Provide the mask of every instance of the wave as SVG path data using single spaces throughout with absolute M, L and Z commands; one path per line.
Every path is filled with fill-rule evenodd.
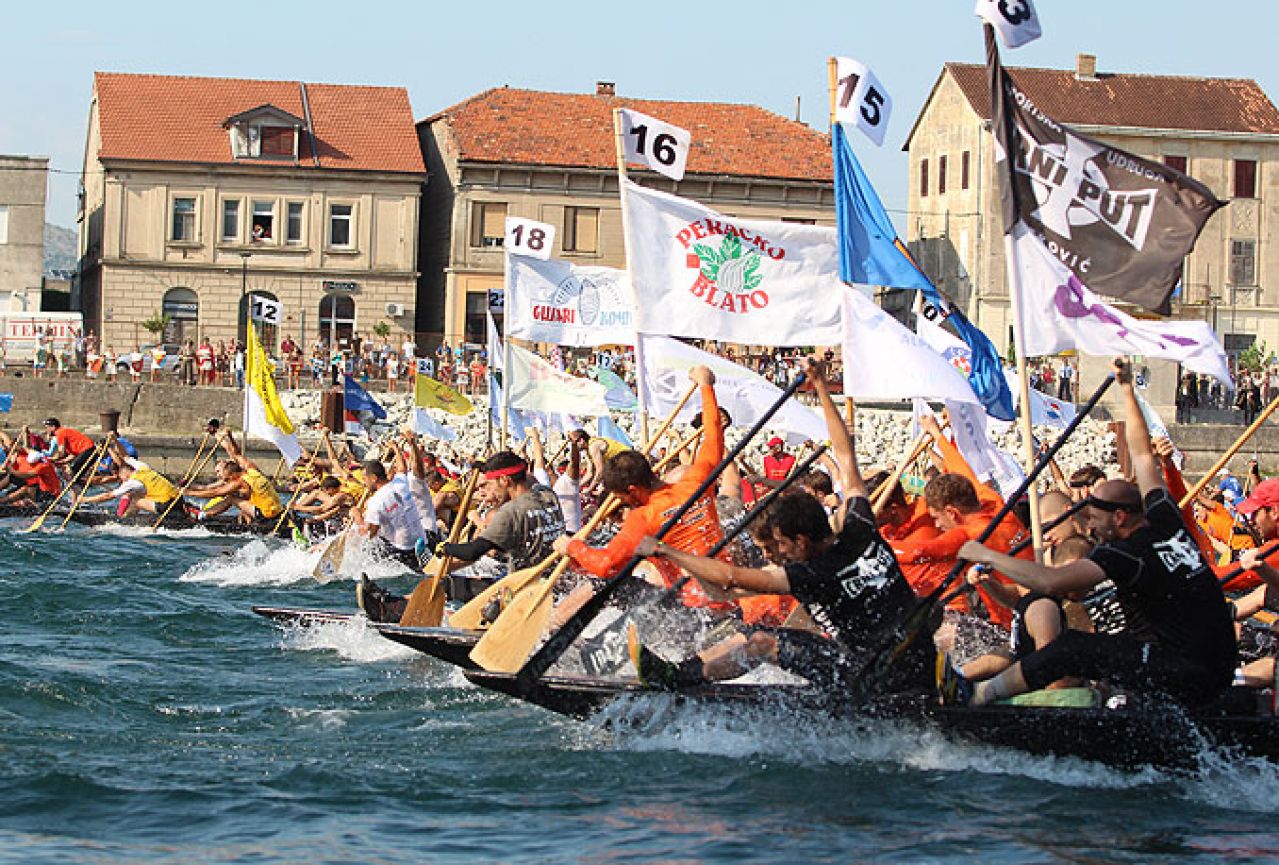
M 284 649 L 300 651 L 332 651 L 344 660 L 360 663 L 374 663 L 392 660 L 412 659 L 421 656 L 415 650 L 384 638 L 368 625 L 368 620 L 362 616 L 357 616 L 347 621 L 286 628 L 283 644 Z
M 255 538 L 232 552 L 196 564 L 179 577 L 179 581 L 209 583 L 223 587 L 262 586 L 279 586 L 315 581 L 314 570 L 325 550 L 321 544 L 304 549 L 282 540 Z M 363 573 L 375 579 L 384 579 L 409 573 L 402 564 L 379 557 L 369 544 L 348 543 L 340 574 L 354 579 Z

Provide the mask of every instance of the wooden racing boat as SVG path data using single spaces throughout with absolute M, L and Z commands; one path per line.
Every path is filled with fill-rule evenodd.
M 358 617 L 384 637 L 455 666 L 471 670 L 477 666 L 468 656 L 483 632 L 439 627 L 416 627 L 402 626 L 397 623 L 380 623 L 365 619 L 362 613 L 328 610 L 262 606 L 253 606 L 253 612 L 280 624 L 299 627 L 348 622 Z
M 1214 706 L 1193 711 L 1172 706 L 1133 702 L 1120 708 L 1049 708 L 1000 705 L 980 708 L 941 706 L 931 695 L 896 695 L 856 704 L 806 686 L 717 683 L 671 692 L 652 690 L 635 681 L 569 676 L 546 676 L 524 692 L 514 675 L 470 670 L 464 672 L 469 681 L 570 717 L 586 719 L 614 702 L 643 696 L 690 704 L 810 712 L 844 721 L 883 719 L 911 721 L 937 730 L 956 741 L 1008 747 L 1034 754 L 1074 757 L 1127 769 L 1150 766 L 1180 770 L 1194 769 L 1207 748 L 1232 749 L 1233 753 L 1279 762 L 1279 720 L 1256 712 L 1256 692 L 1234 688 Z
M 275 530 L 276 519 L 259 521 L 252 524 L 243 524 L 233 516 L 220 515 L 203 521 L 194 520 L 180 508 L 176 507 L 165 516 L 161 527 L 172 530 L 203 528 L 213 534 L 226 535 L 245 535 L 291 537 L 292 527 L 287 519 L 277 532 Z M 78 508 L 71 514 L 70 522 L 89 527 L 116 525 L 150 529 L 155 523 L 156 515 L 142 512 L 123 517 L 117 516 L 114 512 L 84 508 Z M 43 510 L 10 506 L 0 506 L 0 519 L 12 519 L 32 522 Z M 67 515 L 68 508 L 58 508 L 49 514 L 45 521 L 45 527 L 60 525 Z

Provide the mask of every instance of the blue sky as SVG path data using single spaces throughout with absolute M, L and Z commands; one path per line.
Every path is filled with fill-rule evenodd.
M 882 150 L 859 138 L 858 150 L 890 211 L 905 208 L 906 164 L 901 145 L 944 61 L 982 62 L 982 39 L 971 0 L 704 4 L 571 2 L 403 3 L 322 4 L 232 3 L 192 8 L 177 3 L 92 3 L 22 4 L 6 10 L 0 57 L 0 152 L 51 156 L 51 176 L 47 218 L 60 225 L 74 226 L 76 176 L 81 164 L 92 79 L 94 70 L 264 78 L 406 86 L 418 120 L 493 85 L 589 93 L 598 79 L 616 81 L 619 95 L 652 98 L 746 102 L 794 117 L 798 96 L 804 122 L 825 129 L 827 106 L 825 58 L 837 53 L 861 59 L 873 69 L 894 98 L 894 115 Z M 1271 3 L 1125 2 L 1037 0 L 1045 37 L 1005 56 L 1006 64 L 1073 68 L 1076 52 L 1096 53 L 1100 71 L 1256 78 L 1272 99 L 1279 99 L 1279 66 L 1273 59 L 1272 35 L 1279 30 L 1279 6 Z

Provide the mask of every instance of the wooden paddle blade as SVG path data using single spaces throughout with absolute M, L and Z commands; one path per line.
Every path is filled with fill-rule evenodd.
M 446 599 L 443 582 L 438 572 L 434 575 L 429 576 L 419 582 L 409 597 L 407 605 L 398 624 L 408 627 L 437 627 L 442 624 Z
M 326 584 L 339 576 L 345 555 L 347 534 L 343 533 L 335 539 L 330 540 L 313 570 L 313 575 L 320 584 Z
M 515 594 L 520 592 L 545 572 L 553 562 L 552 557 L 542 562 L 509 574 L 488 587 L 460 608 L 449 615 L 449 627 L 465 630 L 480 630 L 484 625 L 483 616 L 484 608 L 496 597 L 505 592 Z
M 21 533 L 28 533 L 36 531 L 42 526 L 45 520 L 46 514 L 42 512 L 31 525 L 21 530 Z
M 552 588 L 554 577 L 542 584 L 530 587 L 516 597 L 470 652 L 469 657 L 487 671 L 513 673 L 520 669 L 535 647 L 545 630 L 554 606 Z

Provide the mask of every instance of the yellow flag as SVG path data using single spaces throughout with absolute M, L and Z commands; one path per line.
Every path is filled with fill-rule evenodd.
M 277 393 L 273 377 L 274 365 L 267 357 L 256 335 L 256 328 L 250 323 L 248 330 L 248 342 L 246 356 L 246 373 L 248 384 L 257 394 L 261 401 L 266 421 L 272 426 L 287 434 L 294 433 L 294 428 L 286 413 Z
M 422 408 L 437 408 L 455 415 L 467 415 L 473 411 L 473 406 L 467 397 L 439 382 L 430 376 L 418 373 L 415 377 L 415 406 Z

